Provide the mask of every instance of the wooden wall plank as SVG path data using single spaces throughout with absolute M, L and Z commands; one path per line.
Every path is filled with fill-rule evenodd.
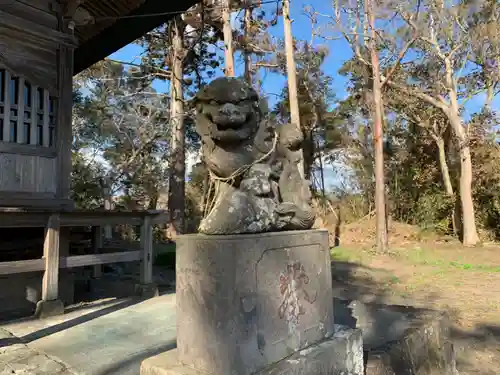
M 59 198 L 64 199 L 69 198 L 71 185 L 72 155 L 71 144 L 72 146 L 72 113 L 73 101 L 72 97 L 73 85 L 73 60 L 74 50 L 69 47 L 61 47 L 58 53 L 59 59 L 58 73 L 59 91 L 59 97 L 57 103 L 56 131 L 58 162 L 58 179 L 57 194 Z
M 17 261 L 5 262 L 0 262 L 0 275 L 6 275 L 22 273 L 28 272 L 43 271 L 45 268 L 45 259 L 34 259 L 32 260 Z
M 61 258 L 61 268 L 69 268 L 80 267 L 89 265 L 93 265 L 126 262 L 137 261 L 141 260 L 141 251 L 128 251 L 128 252 L 97 254 L 72 256 L 65 258 Z
M 140 251 L 126 251 L 126 252 L 85 255 L 64 257 L 59 257 L 59 269 L 64 268 L 72 268 L 95 265 L 94 266 L 105 264 L 127 262 L 140 261 L 142 256 Z M 29 272 L 44 271 L 47 262 L 45 258 L 37 259 L 20 261 L 0 262 L 0 275 L 8 275 Z
M 26 36 L 29 36 L 52 43 L 55 45 L 62 45 L 76 47 L 76 38 L 73 36 L 60 31 L 20 17 L 7 13 L 3 7 L 0 11 L 0 19 L 2 19 L 0 26 L 9 29 L 18 31 L 22 33 Z
M 42 41 L 34 40 L 26 37 L 21 33 L 16 33 L 11 30 L 5 31 L 0 28 L 0 65 L 11 72 L 14 75 L 22 76 L 27 79 L 30 83 L 44 88 L 50 91 L 53 95 L 57 96 L 56 78 L 57 80 L 56 50 L 57 46 L 48 45 Z
M 59 0 L 17 0 L 18 3 L 20 3 L 31 6 L 37 10 L 49 13 L 53 13 L 53 4 L 57 2 L 57 3 L 61 1 Z
M 19 155 L 0 152 L 0 192 L 4 191 L 9 192 L 44 193 L 56 193 L 57 184 L 56 177 L 56 158 L 51 158 L 27 155 Z
M 3 10 L 7 13 L 32 22 L 36 23 L 52 29 L 57 29 L 58 22 L 55 13 L 51 11 L 50 5 L 51 1 L 47 0 L 32 0 L 28 1 L 18 0 L 16 1 L 11 1 L 8 6 L 4 7 Z

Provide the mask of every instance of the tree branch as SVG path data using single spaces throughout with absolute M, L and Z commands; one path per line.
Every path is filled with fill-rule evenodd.
M 414 96 L 426 102 L 431 105 L 444 111 L 445 112 L 449 112 L 449 107 L 448 103 L 443 100 L 442 98 L 438 99 L 434 98 L 431 96 L 417 89 L 412 89 L 403 85 L 388 80 L 384 80 L 384 82 L 387 82 L 387 85 L 405 94 Z

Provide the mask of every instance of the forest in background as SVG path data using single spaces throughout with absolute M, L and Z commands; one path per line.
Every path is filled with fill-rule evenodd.
M 290 122 L 300 127 L 305 139 L 303 158 L 305 176 L 310 180 L 322 221 L 317 224 L 334 227 L 375 215 L 376 219 L 376 246 L 385 251 L 388 243 L 388 222 L 400 222 L 442 235 L 454 236 L 468 246 L 500 238 L 500 151 L 497 133 L 499 120 L 495 99 L 500 88 L 500 8 L 496 0 L 430 0 L 399 2 L 388 0 L 337 0 L 332 2 L 329 12 L 317 11 L 311 6 L 304 8 L 302 16 L 310 23 L 311 37 L 305 40 L 294 39 L 288 1 L 246 1 L 206 0 L 135 42 L 144 49 L 139 64 L 106 59 L 78 75 L 74 82 L 72 195 L 80 208 L 98 208 L 110 203 L 125 209 L 169 209 L 172 220 L 167 230 L 157 232 L 160 237 L 195 231 L 204 205 L 207 177 L 203 162 L 197 163 L 186 176 L 186 157 L 197 154 L 201 145 L 194 129 L 194 109 L 191 100 L 198 89 L 216 76 L 235 76 L 235 60 L 244 62 L 243 78 L 257 90 L 268 104 L 270 120 L 279 124 Z M 347 80 L 347 96 L 340 98 L 333 89 L 334 77 L 325 66 L 331 40 L 343 39 L 353 51 L 336 74 Z M 285 76 L 287 84 L 266 93 L 265 77 L 267 73 Z M 343 173 L 333 189 L 325 182 L 325 172 L 341 166 Z M 152 86 L 159 81 L 167 82 L 168 92 L 159 92 Z M 475 112 L 464 111 L 470 100 L 481 101 Z

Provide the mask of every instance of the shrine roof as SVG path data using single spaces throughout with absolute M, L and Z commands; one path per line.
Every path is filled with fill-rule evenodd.
M 81 0 L 75 15 L 75 35 L 79 41 L 79 47 L 75 50 L 74 61 L 74 74 L 78 73 L 130 43 L 172 18 L 178 13 L 186 10 L 198 2 L 197 0 L 179 0 L 175 1 L 167 0 Z

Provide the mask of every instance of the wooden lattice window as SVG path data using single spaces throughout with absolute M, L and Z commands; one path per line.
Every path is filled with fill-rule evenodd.
M 14 76 L 4 69 L 0 69 L 0 142 L 6 142 L 51 148 L 55 146 L 56 130 L 56 100 L 50 95 L 48 91 L 40 87 L 33 85 L 22 77 Z

